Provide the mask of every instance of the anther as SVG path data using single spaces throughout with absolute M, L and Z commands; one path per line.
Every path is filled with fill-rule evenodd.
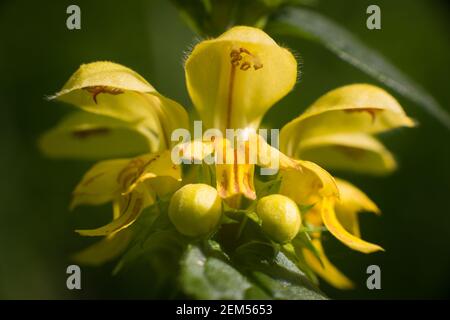
M 241 65 L 240 69 L 245 71 L 249 69 L 251 66 L 252 65 L 248 62 L 246 61 Z

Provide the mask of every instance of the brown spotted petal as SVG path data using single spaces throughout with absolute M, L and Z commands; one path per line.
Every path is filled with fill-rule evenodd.
M 50 98 L 71 104 L 78 107 L 87 112 L 105 116 L 120 120 L 127 123 L 136 130 L 150 139 L 149 147 L 146 151 L 154 152 L 163 150 L 171 147 L 170 135 L 175 128 L 188 128 L 188 117 L 184 108 L 174 101 L 167 98 L 158 93 L 145 79 L 131 69 L 118 64 L 107 61 L 101 61 L 82 65 L 71 77 L 60 91 Z
M 84 236 L 103 236 L 113 234 L 126 228 L 132 224 L 138 217 L 144 208 L 153 203 L 155 199 L 154 196 L 150 190 L 146 189 L 144 185 L 141 185 L 132 192 L 122 197 L 121 198 L 120 205 L 121 215 L 117 218 L 108 224 L 99 228 L 90 230 L 76 230 L 77 233 Z
M 291 52 L 281 47 L 263 31 L 256 28 L 244 26 L 236 26 L 225 32 L 217 38 L 203 41 L 196 45 L 188 57 L 185 64 L 186 83 L 189 94 L 206 128 L 216 128 L 225 132 L 226 128 L 250 128 L 257 129 L 262 117 L 269 108 L 282 98 L 293 88 L 297 78 L 297 63 Z
M 283 127 L 280 134 L 280 150 L 293 157 L 298 151 L 299 146 L 302 141 L 313 137 L 334 135 L 335 134 L 348 134 L 357 133 L 374 134 L 400 127 L 411 127 L 415 125 L 414 121 L 406 115 L 404 111 L 396 99 L 389 94 L 384 90 L 375 86 L 366 84 L 353 84 L 336 89 L 329 92 L 321 97 L 301 115 Z
M 72 207 L 83 204 L 94 205 L 114 201 L 115 205 L 115 219 L 110 223 L 102 227 L 92 230 L 77 230 L 81 235 L 92 236 L 99 236 L 113 234 L 131 225 L 145 208 L 153 204 L 157 197 L 165 195 L 172 192 L 178 188 L 181 177 L 181 168 L 171 162 L 169 150 L 158 154 L 149 154 L 130 159 L 104 161 L 97 164 L 86 174 L 75 190 L 73 196 Z

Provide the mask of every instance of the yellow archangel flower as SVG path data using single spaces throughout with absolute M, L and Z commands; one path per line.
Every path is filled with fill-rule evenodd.
M 375 134 L 403 126 L 410 127 L 414 124 L 394 98 L 382 89 L 368 84 L 353 84 L 333 90 L 321 97 L 301 115 L 284 126 L 281 131 L 279 150 L 272 147 L 255 132 L 267 110 L 292 90 L 297 80 L 297 62 L 292 53 L 279 45 L 262 30 L 238 25 L 217 38 L 203 41 L 195 46 L 185 62 L 186 85 L 192 101 L 203 123 L 204 129 L 241 129 L 249 133 L 243 148 L 237 148 L 228 139 L 203 139 L 177 145 L 177 151 L 185 158 L 201 160 L 212 154 L 233 158 L 231 162 L 216 163 L 216 188 L 219 195 L 231 206 L 239 207 L 241 197 L 256 200 L 254 177 L 255 164 L 264 167 L 269 166 L 268 154 L 275 157 L 279 163 L 281 183 L 278 193 L 292 199 L 300 208 L 313 207 L 302 213 L 302 224 L 325 228 L 349 248 L 366 253 L 382 250 L 380 246 L 361 240 L 357 216 L 360 211 L 379 212 L 377 206 L 361 191 L 347 182 L 334 178 L 322 168 L 351 170 L 363 173 L 382 174 L 395 170 L 395 160 L 389 151 L 375 138 Z M 188 115 L 182 106 L 162 95 L 137 73 L 123 66 L 110 62 L 94 62 L 80 67 L 71 77 L 61 91 L 50 98 L 76 105 L 80 110 L 70 115 L 41 138 L 40 145 L 45 154 L 56 157 L 74 157 L 90 159 L 121 159 L 101 161 L 89 170 L 74 191 L 72 207 L 84 204 L 94 205 L 113 202 L 114 220 L 105 226 L 92 230 L 78 230 L 80 234 L 90 236 L 106 236 L 101 242 L 78 254 L 79 260 L 95 264 L 111 258 L 123 248 L 128 228 L 145 208 L 153 204 L 158 196 L 169 195 L 179 189 L 184 182 L 180 166 L 170 161 L 176 142 L 172 142 L 171 134 L 176 129 L 189 127 Z M 337 287 L 348 288 L 352 283 L 330 263 L 323 252 L 319 233 L 312 233 L 315 254 L 305 248 L 296 248 L 297 254 L 301 255 L 314 272 Z M 237 162 L 238 156 L 247 159 L 250 145 L 257 145 L 256 161 Z M 123 158 L 131 155 L 135 158 Z

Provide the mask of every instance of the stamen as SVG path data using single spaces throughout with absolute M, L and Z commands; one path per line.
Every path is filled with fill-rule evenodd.
M 240 69 L 245 71 L 248 70 L 251 66 L 251 64 L 247 61 L 245 61 L 245 62 L 241 64 Z
M 245 48 L 241 47 L 238 49 L 232 49 L 230 53 L 230 57 L 231 59 L 230 61 L 233 67 L 239 67 L 240 70 L 246 71 L 253 67 L 255 71 L 256 70 L 263 68 L 263 64 L 262 64 L 257 56 L 253 54 L 248 50 Z

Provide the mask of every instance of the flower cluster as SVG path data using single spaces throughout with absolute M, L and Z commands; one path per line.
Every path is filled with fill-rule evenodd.
M 189 237 L 208 237 L 221 227 L 226 208 L 253 211 L 262 231 L 275 243 L 291 245 L 294 253 L 319 276 L 339 288 L 351 288 L 352 282 L 332 265 L 325 255 L 321 242 L 321 230 L 327 230 L 349 248 L 365 253 L 383 250 L 380 246 L 361 240 L 357 214 L 363 211 L 380 213 L 378 207 L 361 191 L 350 183 L 331 176 L 324 168 L 356 171 L 361 173 L 380 174 L 395 170 L 394 156 L 376 139 L 375 134 L 403 126 L 410 127 L 414 124 L 394 98 L 382 89 L 368 84 L 354 84 L 338 88 L 323 95 L 302 114 L 281 128 L 279 149 L 274 148 L 255 132 L 267 110 L 294 88 L 298 72 L 296 59 L 290 51 L 280 46 L 262 30 L 238 25 L 217 38 L 203 41 L 195 46 L 185 62 L 185 73 L 188 92 L 205 129 L 250 129 L 247 146 L 252 140 L 258 146 L 256 163 L 226 162 L 214 164 L 214 181 L 209 185 L 200 182 L 191 169 L 174 163 L 171 156 L 175 143 L 171 138 L 172 131 L 181 128 L 189 129 L 189 116 L 182 106 L 161 94 L 137 73 L 121 65 L 110 62 L 98 62 L 82 65 L 53 98 L 77 106 L 78 110 L 44 135 L 40 141 L 41 149 L 50 156 L 92 159 L 106 159 L 95 164 L 85 175 L 73 193 L 72 208 L 82 205 L 98 205 L 111 202 L 113 206 L 113 220 L 107 225 L 91 230 L 76 230 L 80 235 L 104 237 L 100 242 L 78 255 L 79 260 L 91 263 L 100 263 L 110 259 L 123 250 L 130 238 L 130 227 L 145 209 L 165 197 L 171 198 L 167 214 L 178 232 Z M 212 137 L 207 141 L 199 139 L 183 144 L 181 157 L 202 160 L 210 154 L 246 158 L 246 147 L 239 149 L 229 139 Z M 255 190 L 255 166 L 267 166 L 267 154 L 275 154 L 279 162 L 279 171 L 275 178 L 280 184 L 272 194 L 259 196 Z M 297 241 L 300 230 L 308 230 L 312 246 L 308 247 Z M 138 155 L 132 158 L 122 158 L 130 155 Z

